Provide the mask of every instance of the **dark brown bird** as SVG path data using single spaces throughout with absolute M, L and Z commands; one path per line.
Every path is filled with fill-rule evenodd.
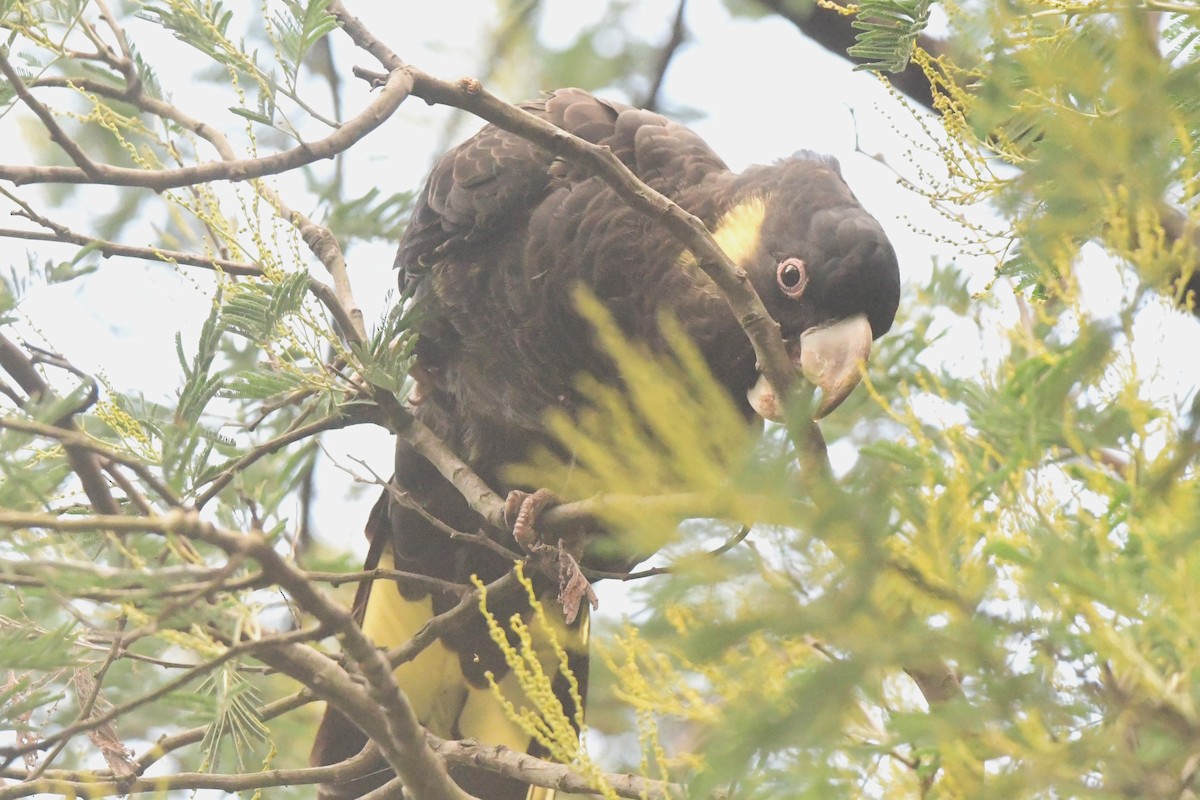
M 628 337 L 662 348 L 658 313 L 669 310 L 700 349 L 715 377 L 741 407 L 773 417 L 779 404 L 760 380 L 751 346 L 722 295 L 673 236 L 623 202 L 605 183 L 515 135 L 490 125 L 439 160 L 420 196 L 396 257 L 402 287 L 412 290 L 418 321 L 418 415 L 502 496 L 513 488 L 501 480 L 501 468 L 548 441 L 542 420 L 549 409 L 575 410 L 587 401 L 576 389 L 581 371 L 613 382 L 612 367 L 571 302 L 579 283 L 603 302 Z M 858 203 L 833 159 L 805 153 L 735 174 L 694 132 L 661 116 L 566 88 L 522 107 L 589 142 L 607 146 L 643 181 L 701 219 L 734 262 L 743 267 L 782 332 L 798 368 L 822 389 L 819 415 L 832 410 L 854 389 L 872 340 L 889 330 L 899 301 L 897 256 L 879 224 Z M 506 718 L 487 688 L 484 671 L 507 674 L 502 657 L 479 619 L 456 629 L 396 673 L 425 726 L 442 737 L 468 737 L 537 753 L 537 743 Z M 477 545 L 454 540 L 386 492 L 373 509 L 366 531 L 371 543 L 367 567 L 390 566 L 464 584 L 472 573 L 489 582 L 511 569 L 511 560 Z M 430 616 L 454 607 L 461 594 L 381 581 L 361 588 L 356 607 L 365 631 L 381 646 L 392 647 L 410 638 Z M 397 449 L 394 484 L 451 528 L 476 532 L 484 523 L 427 461 L 402 442 Z M 351 721 L 329 710 L 318 735 L 313 763 L 331 764 L 358 753 L 366 741 Z M 463 788 L 484 800 L 525 798 L 527 786 L 476 769 L 451 771 Z M 323 787 L 323 797 L 357 797 L 393 777 L 380 761 L 379 773 L 347 785 Z M 572 625 L 573 671 L 586 686 L 586 613 Z M 515 602 L 496 614 L 502 619 L 523 608 Z M 494 534 L 515 550 L 510 531 Z

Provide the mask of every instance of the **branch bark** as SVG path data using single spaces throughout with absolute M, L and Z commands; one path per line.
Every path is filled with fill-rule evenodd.
M 173 534 L 215 546 L 233 558 L 253 558 L 261 567 L 265 575 L 318 623 L 318 632 L 336 634 L 344 653 L 352 659 L 367 682 L 364 689 L 328 657 L 294 643 L 294 639 L 308 640 L 318 634 L 304 629 L 266 639 L 235 644 L 216 657 L 162 685 L 136 701 L 144 705 L 243 652 L 254 652 L 261 660 L 284 671 L 311 687 L 316 695 L 332 703 L 363 729 L 379 748 L 384 758 L 415 796 L 427 800 L 474 800 L 450 779 L 443 760 L 432 752 L 424 740 L 424 731 L 406 697 L 397 688 L 388 659 L 358 628 L 350 614 L 318 590 L 302 571 L 277 554 L 270 539 L 256 531 L 244 532 L 232 531 L 202 520 L 197 512 L 174 509 L 161 516 L 143 517 L 105 515 L 77 518 L 0 510 L 0 527 L 49 527 L 61 531 L 106 529 L 116 533 L 150 533 Z M 130 710 L 127 704 L 26 747 L 0 748 L 0 757 L 16 758 L 29 749 L 40 749 L 55 740 L 94 728 Z
M 94 508 L 104 514 L 119 514 L 121 509 L 101 471 L 96 455 L 88 449 L 74 444 L 63 444 L 70 464 L 80 481 L 85 494 Z M 40 402 L 54 399 L 54 393 L 38 372 L 33 362 L 24 351 L 0 333 L 0 365 L 14 380 L 33 402 Z M 54 426 L 68 433 L 78 432 L 73 412 L 63 419 L 56 421 Z
M 257 158 L 245 159 L 229 159 L 176 169 L 147 170 L 94 163 L 90 171 L 81 167 L 0 165 L 0 178 L 18 185 L 37 183 L 82 184 L 97 184 L 145 188 L 160 191 L 216 180 L 243 181 L 296 169 L 320 160 L 331 158 L 343 152 L 387 120 L 408 96 L 411 88 L 411 77 L 401 69 L 388 76 L 382 91 L 368 107 L 325 138 L 309 143 L 303 143 L 287 151 Z

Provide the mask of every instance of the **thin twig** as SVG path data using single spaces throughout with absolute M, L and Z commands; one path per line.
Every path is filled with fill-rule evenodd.
M 294 170 L 320 160 L 331 158 L 351 147 L 390 117 L 409 94 L 410 78 L 406 72 L 397 70 L 388 77 L 385 88 L 366 109 L 324 138 L 302 144 L 282 152 L 257 158 L 225 160 L 174 169 L 151 170 L 122 167 L 106 164 L 94 164 L 87 170 L 81 167 L 0 165 L 0 178 L 21 185 L 34 183 L 91 184 L 137 187 L 160 191 L 212 181 L 231 181 L 238 182 Z
M 467 620 L 476 618 L 479 612 L 479 602 L 482 592 L 477 588 L 464 593 L 458 604 L 445 612 L 432 617 L 406 642 L 388 651 L 387 659 L 393 668 L 410 661 L 434 643 L 442 638 L 448 631 L 453 630 Z M 517 594 L 524 589 L 513 569 L 509 572 L 487 585 L 484 589 L 491 601 L 504 600 Z
M 7 228 L 0 228 L 0 237 L 5 238 L 65 243 L 91 248 L 105 258 L 117 256 L 206 268 L 232 275 L 257 277 L 263 274 L 261 268 L 255 265 L 219 258 L 211 258 L 181 251 L 155 248 L 136 247 L 94 238 L 58 226 L 54 232 L 46 232 Z
M 322 632 L 319 628 L 297 630 L 263 639 L 245 642 L 228 648 L 218 655 L 201 664 L 197 665 L 157 687 L 152 691 L 119 706 L 115 706 L 104 713 L 70 725 L 31 744 L 0 747 L 0 760 L 18 758 L 26 753 L 44 749 L 60 741 L 94 729 L 121 717 L 138 708 L 160 699 L 210 672 L 235 657 L 252 653 L 260 649 L 280 646 L 284 644 L 310 641 L 321 636 Z M 0 789 L 0 799 L 5 796 Z
M 687 38 L 687 32 L 685 24 L 685 17 L 687 0 L 679 0 L 673 21 L 670 35 L 668 40 L 660 50 L 658 59 L 650 86 L 644 98 L 639 104 L 643 108 L 650 110 L 657 110 L 660 95 L 667 71 L 672 61 Z
M 101 472 L 95 454 L 88 449 L 64 444 L 68 461 L 79 479 L 85 494 L 95 509 L 106 514 L 116 514 L 120 512 L 120 506 L 116 501 L 107 482 Z M 32 359 L 6 337 L 0 334 L 0 365 L 35 402 L 54 399 L 54 394 L 38 372 Z M 65 430 L 77 430 L 76 423 L 69 417 L 57 422 L 55 426 Z
M 208 488 L 197 497 L 194 503 L 196 508 L 202 508 L 222 491 L 234 477 L 262 458 L 289 445 L 326 431 L 340 429 L 354 425 L 377 422 L 363 407 L 357 407 L 349 412 L 328 417 L 284 433 L 254 448 L 242 456 L 235 462 L 210 479 Z
M 71 137 L 61 128 L 51 112 L 33 96 L 24 82 L 8 60 L 8 47 L 0 47 L 0 71 L 18 96 L 39 118 L 49 133 L 51 138 L 71 159 L 88 183 L 94 181 L 100 173 L 100 167 L 91 160 Z

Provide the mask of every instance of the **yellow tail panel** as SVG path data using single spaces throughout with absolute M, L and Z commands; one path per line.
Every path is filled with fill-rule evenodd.
M 406 694 L 419 720 L 436 735 L 448 738 L 459 735 L 476 739 L 488 745 L 503 745 L 517 752 L 527 752 L 532 740 L 507 714 L 490 689 L 472 687 L 461 672 L 458 655 L 437 640 L 411 661 L 398 667 L 394 674 L 400 689 Z M 431 596 L 416 600 L 405 600 L 392 580 L 376 580 L 371 587 L 362 622 L 362 630 L 378 646 L 390 649 L 409 641 L 433 616 Z M 559 646 L 575 652 L 587 652 L 589 627 L 586 608 L 580 626 L 568 629 L 561 620 L 561 610 L 552 599 L 545 609 Z M 543 629 L 535 623 L 533 633 L 537 659 L 546 675 L 552 679 L 559 671 L 558 657 Z M 502 694 L 522 710 L 528 705 L 515 673 L 510 670 L 499 682 Z M 530 787 L 526 800 L 555 800 L 556 791 L 541 787 Z M 382 569 L 394 569 L 394 560 L 389 548 L 384 547 L 377 566 Z

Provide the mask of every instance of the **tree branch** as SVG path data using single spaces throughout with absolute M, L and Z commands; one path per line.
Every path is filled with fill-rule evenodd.
M 99 167 L 87 156 L 73 139 L 59 126 L 52 113 L 32 95 L 7 58 L 9 48 L 0 46 L 0 71 L 8 81 L 17 95 L 39 118 L 49 133 L 51 140 L 60 146 L 77 166 L 89 183 L 93 182 L 99 173 Z
M 485 745 L 473 740 L 446 741 L 427 733 L 431 748 L 452 763 L 468 764 L 539 786 L 571 794 L 602 794 L 600 789 L 575 771 L 573 767 L 538 758 L 500 746 Z M 627 798 L 654 798 L 658 800 L 678 800 L 688 796 L 687 786 L 626 774 L 607 773 L 603 775 L 603 780 L 617 796 Z M 712 800 L 723 800 L 729 797 L 728 791 L 718 789 L 705 796 Z
M 398 70 L 388 76 L 383 90 L 368 107 L 325 138 L 268 156 L 248 159 L 230 159 L 175 169 L 149 170 L 97 164 L 89 171 L 80 167 L 0 165 L 0 178 L 21 185 L 36 183 L 78 184 L 82 183 L 146 188 L 159 191 L 218 180 L 243 181 L 296 169 L 320 160 L 331 158 L 346 150 L 389 118 L 410 93 L 411 81 L 406 71 Z
M 101 471 L 95 455 L 87 449 L 72 445 L 64 445 L 69 463 L 80 480 L 84 492 L 95 509 L 106 514 L 120 514 L 120 507 Z M 37 402 L 54 398 L 54 394 L 38 372 L 30 358 L 6 337 L 0 334 L 0 367 L 9 373 L 31 400 Z M 67 431 L 77 430 L 73 412 L 65 418 L 56 422 L 55 426 Z
M 667 71 L 673 59 L 687 39 L 687 33 L 685 19 L 687 0 L 679 0 L 677 6 L 668 40 L 660 50 L 651 84 L 644 98 L 637 104 L 644 109 L 658 111 L 660 95 Z
M 149 793 L 159 796 L 168 791 L 194 791 L 206 789 L 231 793 L 266 788 L 316 784 L 345 779 L 361 771 L 366 760 L 357 758 L 331 766 L 229 774 L 180 772 L 159 776 L 131 779 L 114 779 L 84 772 L 62 774 L 52 773 L 34 780 L 24 780 L 14 785 L 0 788 L 0 800 L 7 800 L 41 794 L 69 797 L 94 798 Z M 20 780 L 21 776 L 4 772 L 4 777 Z
M 155 248 L 147 248 L 124 245 L 106 240 L 92 238 L 78 233 L 52 222 L 50 232 L 5 228 L 0 228 L 0 238 L 5 238 L 71 244 L 92 248 L 105 258 L 124 257 L 218 270 L 227 274 L 240 276 L 259 277 L 263 274 L 261 268 L 254 265 L 220 258 L 211 258 L 181 251 Z
M 133 760 L 139 774 L 168 754 L 186 746 L 202 741 L 211 727 L 203 725 L 173 735 L 160 738 L 145 752 Z M 315 701 L 315 695 L 306 687 L 287 697 L 271 702 L 259 709 L 258 716 L 265 722 Z M 358 759 L 350 759 L 339 766 L 345 767 Z
M 469 796 L 450 779 L 443 761 L 433 754 L 424 740 L 424 732 L 409 701 L 397 687 L 389 662 L 354 622 L 350 614 L 315 588 L 303 573 L 280 556 L 267 538 L 258 532 L 240 533 L 226 530 L 201 520 L 197 513 L 172 512 L 161 520 L 164 528 L 215 545 L 230 554 L 241 554 L 256 560 L 267 574 L 305 611 L 313 616 L 324 629 L 336 635 L 344 651 L 357 665 L 366 680 L 367 695 L 376 708 L 375 719 L 383 724 L 370 725 L 374 730 L 365 731 L 380 748 L 389 765 L 416 797 L 432 800 L 468 800 Z M 355 709 L 340 709 L 354 720 Z
M 378 746 L 389 765 L 417 797 L 433 800 L 471 800 L 447 775 L 444 762 L 426 746 L 423 730 L 409 702 L 396 685 L 389 662 L 355 624 L 350 614 L 318 591 L 302 572 L 275 551 L 270 540 L 257 531 L 244 533 L 228 530 L 202 520 L 197 512 L 175 509 L 159 517 L 131 517 L 109 515 L 75 518 L 0 510 L 0 527 L 46 527 L 62 531 L 107 529 L 115 533 L 171 533 L 219 547 L 232 558 L 247 557 L 258 562 L 266 575 L 302 609 L 317 620 L 320 632 L 333 633 L 366 679 L 365 693 L 328 658 L 301 646 L 287 646 L 295 637 L 311 638 L 313 631 L 301 631 L 234 645 L 215 658 L 177 678 L 136 701 L 139 705 L 157 698 L 240 653 L 254 651 L 268 664 L 279 665 L 352 718 Z M 130 710 L 128 705 L 69 728 L 51 738 L 58 738 L 90 729 Z M 23 748 L 0 748 L 0 757 L 19 757 Z M 48 739 L 31 746 L 40 750 Z
M 444 761 L 435 754 L 424 740 L 423 729 L 418 724 L 413 732 L 420 739 L 420 760 L 409 760 L 409 747 L 417 745 L 408 739 L 405 748 L 397 748 L 393 737 L 396 721 L 387 719 L 384 710 L 375 702 L 375 693 L 354 681 L 347 672 L 327 657 L 309 648 L 288 647 L 264 651 L 258 654 L 258 658 L 278 671 L 311 688 L 315 696 L 336 708 L 356 725 L 379 750 L 387 763 L 418 798 L 466 800 L 479 800 L 463 792 L 448 777 Z M 384 661 L 385 673 L 394 689 L 395 684 Z M 432 771 L 425 774 L 416 771 L 426 766 Z
M 366 423 L 378 423 L 379 421 L 359 407 L 351 411 L 329 417 L 290 430 L 268 441 L 254 447 L 235 462 L 210 479 L 208 488 L 197 497 L 194 503 L 196 508 L 202 508 L 222 491 L 236 475 L 264 457 L 294 443 L 326 431 L 335 430 Z

